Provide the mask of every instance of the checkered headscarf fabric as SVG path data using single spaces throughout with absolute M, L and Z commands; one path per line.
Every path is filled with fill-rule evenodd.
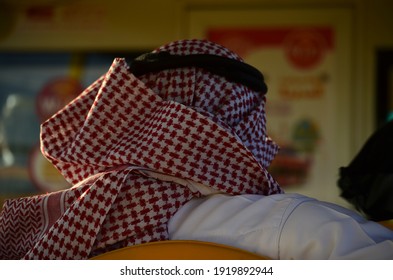
M 41 145 L 43 154 L 58 168 L 73 187 L 60 192 L 29 198 L 23 198 L 7 201 L 0 216 L 0 258 L 51 259 L 84 259 L 108 250 L 135 244 L 167 239 L 167 222 L 185 202 L 202 194 L 187 185 L 194 183 L 210 187 L 215 192 L 222 192 L 234 195 L 248 193 L 268 195 L 283 192 L 267 170 L 279 147 L 266 135 L 265 104 L 265 95 L 199 68 L 189 67 L 166 70 L 137 77 L 130 72 L 125 59 L 117 58 L 107 72 L 64 108 L 43 124 L 41 130 Z M 177 55 L 200 54 L 213 54 L 237 60 L 242 59 L 222 46 L 203 40 L 181 40 L 159 47 L 154 52 L 164 51 Z M 160 174 L 168 177 L 152 176 L 148 174 Z M 11 237 L 10 231 L 16 232 Z

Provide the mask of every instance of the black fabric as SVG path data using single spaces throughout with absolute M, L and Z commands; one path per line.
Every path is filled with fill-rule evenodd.
M 370 219 L 377 221 L 393 219 L 393 120 L 380 128 L 369 138 L 353 160 L 347 167 L 340 167 L 340 177 L 338 181 L 338 185 L 341 190 L 341 196 L 354 205 L 357 209 L 365 214 Z
M 259 92 L 266 93 L 267 89 L 262 73 L 251 65 L 237 60 L 210 54 L 198 54 L 182 56 L 180 55 L 172 55 L 167 52 L 160 52 L 158 53 L 148 53 L 140 56 L 133 60 L 127 62 L 129 65 L 130 72 L 137 76 L 152 72 L 156 72 L 168 69 L 187 67 L 200 67 L 212 73 L 225 77 L 230 81 L 239 83 L 249 87 L 254 90 Z

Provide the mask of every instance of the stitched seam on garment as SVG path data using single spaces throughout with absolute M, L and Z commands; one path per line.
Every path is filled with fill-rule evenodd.
M 279 220 L 279 222 L 273 227 L 277 228 L 277 233 L 274 239 L 276 244 L 276 245 L 273 247 L 278 249 L 274 250 L 274 256 L 268 256 L 274 259 L 278 259 L 279 255 L 279 250 L 278 252 L 280 235 L 281 234 L 283 222 L 283 217 L 285 217 L 288 210 L 294 203 L 293 201 L 286 206 L 280 207 L 280 209 L 285 209 L 282 211 L 278 211 L 282 213 L 281 218 L 276 218 L 273 220 Z M 239 243 L 235 241 L 238 240 L 236 239 L 243 241 L 245 236 L 251 235 L 255 234 L 259 236 L 265 234 L 266 228 L 267 227 L 261 226 L 263 227 L 259 226 L 257 227 L 259 228 L 241 232 L 238 233 L 239 238 L 237 238 L 229 236 L 229 240 L 231 240 L 235 243 Z M 251 251 L 255 253 L 262 253 L 263 255 L 267 255 L 266 253 L 262 252 L 254 252 L 256 251 L 252 249 L 254 248 L 248 248 L 244 247 L 242 248 Z M 298 200 L 299 198 L 303 198 L 303 196 L 299 197 L 300 196 L 296 195 L 290 198 Z M 260 232 L 262 234 L 257 234 Z M 291 208 L 295 208 L 297 207 L 293 207 Z M 284 199 L 285 200 L 289 198 Z M 225 233 L 222 234 L 225 235 Z
M 316 201 L 316 199 L 303 196 L 299 196 L 295 197 L 296 200 L 289 203 L 284 212 L 284 215 L 282 216 L 278 234 L 277 242 L 276 247 L 277 245 L 277 259 L 281 259 L 281 254 L 280 249 L 281 239 L 284 227 L 288 220 L 291 215 L 295 210 L 297 208 L 302 204 L 306 202 L 312 201 Z M 285 220 L 282 218 L 286 217 Z

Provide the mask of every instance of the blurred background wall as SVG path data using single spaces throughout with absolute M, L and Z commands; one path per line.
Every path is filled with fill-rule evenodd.
M 340 197 L 336 184 L 339 166 L 347 165 L 374 130 L 388 120 L 390 110 L 393 110 L 393 2 L 388 0 L 165 0 L 124 1 L 120 0 L 0 0 L 0 203 L 6 198 L 58 190 L 69 186 L 39 153 L 39 125 L 107 70 L 115 56 L 132 57 L 173 40 L 188 38 L 208 38 L 241 53 L 245 60 L 259 68 L 265 75 L 269 84 L 268 103 L 268 129 L 282 149 L 271 170 L 288 192 L 299 192 L 325 200 L 347 205 Z

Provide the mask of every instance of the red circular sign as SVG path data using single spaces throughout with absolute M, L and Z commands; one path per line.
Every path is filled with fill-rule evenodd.
M 54 114 L 61 109 L 72 100 L 78 96 L 83 90 L 82 86 L 78 80 L 68 77 L 60 77 L 62 78 L 57 78 L 50 81 L 46 84 L 44 86 L 37 96 L 36 101 L 36 105 L 37 113 L 41 121 L 45 121 Z
M 284 43 L 285 45 L 285 51 L 287 59 L 296 67 L 302 69 L 308 69 L 317 66 L 321 61 L 324 56 L 326 49 L 326 43 L 323 37 L 319 34 L 311 30 L 303 30 L 294 32 L 288 35 Z

